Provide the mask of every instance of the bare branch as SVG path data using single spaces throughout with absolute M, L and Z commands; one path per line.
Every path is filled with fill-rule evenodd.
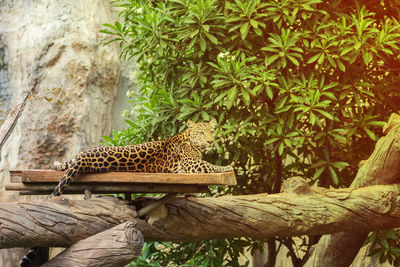
M 0 151 L 3 146 L 7 140 L 14 128 L 18 120 L 21 115 L 30 95 L 31 95 L 31 91 L 25 91 L 23 96 L 22 99 L 23 99 L 21 103 L 18 103 L 15 107 L 11 109 L 6 120 L 5 120 L 1 126 L 0 131 Z

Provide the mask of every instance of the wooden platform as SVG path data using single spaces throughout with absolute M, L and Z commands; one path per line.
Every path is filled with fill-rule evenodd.
M 83 174 L 75 177 L 72 183 L 65 189 L 65 194 L 82 194 L 86 188 L 93 193 L 186 193 L 207 192 L 207 185 L 236 185 L 236 178 L 234 172 L 219 173 L 199 174 L 179 173 L 181 174 L 159 173 L 145 173 L 123 172 L 109 172 L 105 173 Z M 27 195 L 50 194 L 58 183 L 64 173 L 63 171 L 45 170 L 36 170 L 29 169 L 25 170 L 10 170 L 10 183 L 5 185 L 6 190 L 18 191 L 22 195 Z

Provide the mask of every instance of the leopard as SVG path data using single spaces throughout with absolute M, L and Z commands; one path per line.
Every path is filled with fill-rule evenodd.
M 232 166 L 217 166 L 201 159 L 203 152 L 210 150 L 215 147 L 215 130 L 217 123 L 215 118 L 208 122 L 198 123 L 188 120 L 186 124 L 186 130 L 167 139 L 126 146 L 105 146 L 95 147 L 81 152 L 73 159 L 67 162 L 55 164 L 56 169 L 66 171 L 55 188 L 50 197 L 56 197 L 62 195 L 65 189 L 78 174 L 108 172 L 114 171 L 121 172 L 138 172 L 161 173 L 215 173 L 230 172 L 234 170 Z M 39 247 L 32 247 L 20 262 L 20 267 L 30 266 L 30 264 L 37 253 Z
M 80 153 L 72 160 L 63 164 L 58 164 L 58 169 L 66 171 L 50 196 L 60 196 L 65 189 L 78 174 L 89 173 L 109 172 L 113 171 L 122 172 L 174 173 L 217 173 L 233 171 L 233 166 L 218 166 L 202 160 L 202 153 L 213 148 L 215 144 L 215 130 L 217 123 L 215 118 L 208 122 L 198 123 L 188 120 L 186 124 L 186 130 L 167 139 L 126 146 L 104 146 L 91 148 Z

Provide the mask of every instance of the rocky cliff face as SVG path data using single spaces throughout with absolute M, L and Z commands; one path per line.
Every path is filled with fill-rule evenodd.
M 0 165 L 0 200 L 14 200 L 16 195 L 4 191 L 3 186 L 8 180 L 8 170 L 16 168 L 49 168 L 55 160 L 68 160 L 81 150 L 99 144 L 102 135 L 108 135 L 113 127 L 119 127 L 112 124 L 114 115 L 121 113 L 121 104 L 115 104 L 116 95 L 123 95 L 129 84 L 125 74 L 135 65 L 126 66 L 121 71 L 118 45 L 101 45 L 108 36 L 99 32 L 103 23 L 114 23 L 116 14 L 108 0 L 86 0 L 78 1 L 56 0 L 14 1 L 0 0 L 0 110 L 4 111 L 9 107 L 16 104 L 23 91 L 31 89 L 36 97 L 31 98 L 9 139 L 1 150 Z M 13 261 L 0 256 L 0 266 L 9 266 Z M 53 88 L 61 88 L 65 95 L 52 93 Z M 61 104 L 56 103 L 55 98 L 61 99 Z M 122 96 L 121 101 L 127 101 Z
M 0 168 L 3 172 L 11 168 L 48 168 L 54 160 L 67 160 L 82 149 L 98 144 L 102 135 L 109 134 L 112 124 L 112 119 L 115 108 L 115 98 L 120 80 L 127 81 L 120 77 L 119 49 L 114 45 L 101 46 L 107 36 L 99 32 L 103 23 L 115 21 L 115 15 L 108 1 L 22 1 L 3 1 L 0 6 L 0 110 L 5 110 L 7 106 L 13 105 L 24 90 L 32 90 L 37 97 L 31 99 L 8 142 L 1 152 Z M 66 96 L 51 94 L 53 88 L 61 88 Z M 48 99 L 60 98 L 61 104 L 45 101 L 44 97 Z M 128 87 L 124 84 L 122 91 Z

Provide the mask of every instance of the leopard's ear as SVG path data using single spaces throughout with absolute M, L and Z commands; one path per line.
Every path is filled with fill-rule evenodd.
M 195 126 L 195 122 L 191 121 L 193 120 L 188 120 L 187 123 L 187 127 L 190 128 L 194 127 Z
M 217 125 L 217 121 L 214 119 L 212 119 L 209 123 L 211 126 L 215 128 Z

